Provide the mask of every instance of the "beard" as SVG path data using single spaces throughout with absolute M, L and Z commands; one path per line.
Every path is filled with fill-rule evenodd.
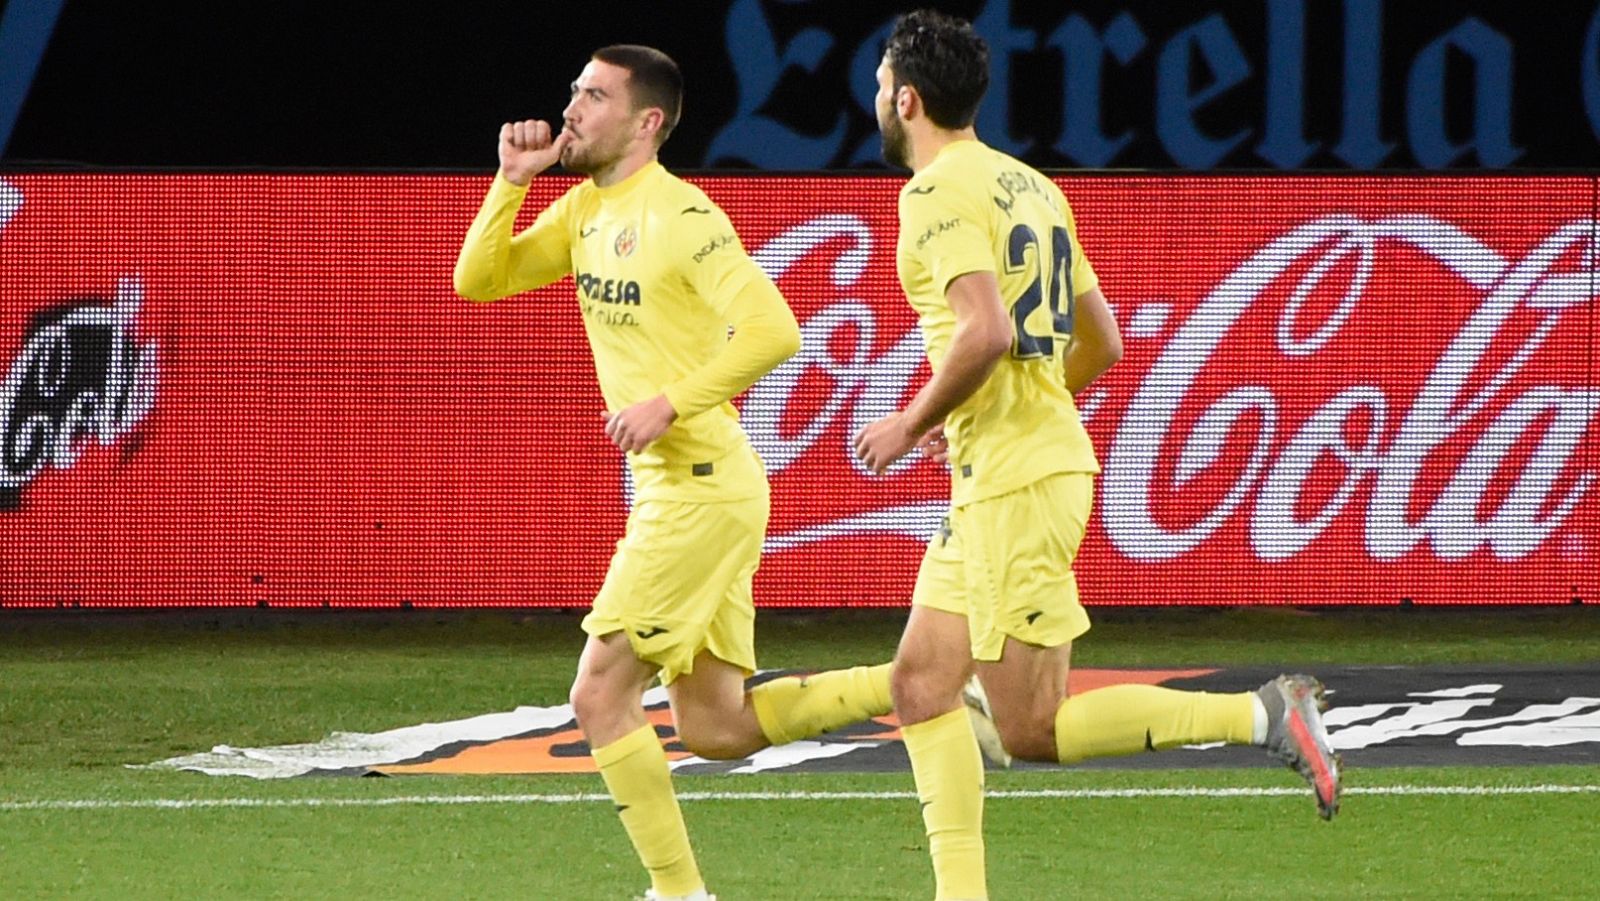
M 910 168 L 908 136 L 903 122 L 897 116 L 885 120 L 881 118 L 879 122 L 882 145 L 882 155 L 885 162 L 892 166 L 902 168 Z
M 563 149 L 560 160 L 561 165 L 567 170 L 585 175 L 593 175 L 610 167 L 625 155 L 627 145 L 624 137 L 608 142 L 596 140 L 580 145 L 571 142 Z

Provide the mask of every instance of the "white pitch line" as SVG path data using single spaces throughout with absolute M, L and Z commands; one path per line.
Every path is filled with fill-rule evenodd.
M 107 799 L 0 801 L 0 812 L 28 811 L 157 809 L 176 810 L 219 808 L 308 808 L 381 807 L 406 805 L 565 804 L 611 802 L 608 795 L 597 793 L 555 794 L 428 795 L 375 798 L 281 798 L 145 799 L 111 800 Z M 1179 787 L 1173 788 L 996 790 L 985 793 L 989 799 L 1074 799 L 1219 798 L 1301 796 L 1305 788 L 1225 788 Z M 1532 785 L 1422 786 L 1412 785 L 1348 787 L 1343 795 L 1432 796 L 1476 796 L 1600 794 L 1600 785 Z M 679 801 L 874 800 L 909 800 L 917 797 L 913 791 L 878 791 L 796 792 L 685 792 L 678 794 Z

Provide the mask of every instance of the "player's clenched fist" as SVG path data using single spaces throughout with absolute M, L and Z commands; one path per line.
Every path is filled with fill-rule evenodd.
M 572 133 L 564 129 L 552 138 L 551 125 L 541 120 L 526 120 L 506 123 L 500 129 L 498 152 L 501 170 L 508 181 L 520 186 L 527 185 L 533 177 L 559 161 L 562 151 L 572 138 Z

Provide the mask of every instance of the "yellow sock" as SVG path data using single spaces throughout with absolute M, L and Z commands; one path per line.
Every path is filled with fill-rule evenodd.
M 963 707 L 951 712 L 902 729 L 905 745 L 909 754 L 922 807 L 936 881 L 936 899 L 987 899 L 982 821 L 984 770 L 969 716 Z
M 1055 736 L 1059 760 L 1067 764 L 1091 758 L 1123 755 L 1196 743 L 1220 741 L 1247 744 L 1251 741 L 1254 719 L 1254 692 L 1222 694 L 1182 691 L 1147 685 L 1115 685 L 1068 698 L 1058 709 L 1055 719 Z
M 690 846 L 686 829 L 673 788 L 664 750 L 652 726 L 647 725 L 603 747 L 593 749 L 592 754 L 619 812 L 623 825 L 644 865 L 649 871 L 656 894 L 669 896 L 688 895 L 703 888 L 703 881 Z
M 751 689 L 751 701 L 762 732 L 774 746 L 821 734 L 846 725 L 891 712 L 890 681 L 891 664 L 830 671 L 803 677 L 785 677 L 766 682 Z

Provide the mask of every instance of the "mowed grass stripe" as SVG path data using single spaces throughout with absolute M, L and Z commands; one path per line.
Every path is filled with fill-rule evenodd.
M 370 807 L 413 805 L 542 804 L 611 803 L 608 795 L 601 793 L 550 794 L 424 795 L 377 798 L 300 798 L 278 799 L 245 798 L 104 800 L 100 799 L 65 799 L 0 802 L 0 811 L 13 811 L 154 809 Z M 996 790 L 985 793 L 989 799 L 1093 799 L 1290 797 L 1306 794 L 1305 788 L 1197 787 L 1161 788 Z M 1600 794 L 1600 785 L 1541 784 L 1520 786 L 1492 785 L 1434 786 L 1411 785 L 1348 787 L 1343 795 L 1426 796 L 1467 796 Z M 918 797 L 912 791 L 817 791 L 759 792 L 685 792 L 678 794 L 679 801 L 795 801 L 906 800 Z

